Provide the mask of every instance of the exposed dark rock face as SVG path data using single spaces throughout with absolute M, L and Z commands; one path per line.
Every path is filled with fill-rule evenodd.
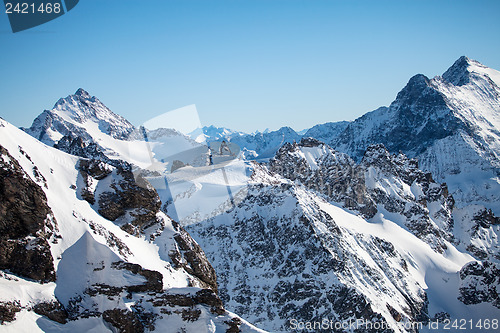
M 127 270 L 134 274 L 143 276 L 146 280 L 145 284 L 137 285 L 131 285 L 126 287 L 127 292 L 161 292 L 163 289 L 162 275 L 158 272 L 150 270 L 144 269 L 139 265 L 130 263 L 122 262 L 114 262 L 110 265 L 113 269 L 122 270 Z
M 20 311 L 21 309 L 20 305 L 16 302 L 6 302 L 0 301 L 0 324 L 2 324 L 5 322 L 11 322 L 15 320 L 16 313 Z
M 381 206 L 390 213 L 401 214 L 406 220 L 405 225 L 411 232 L 428 243 L 439 252 L 445 251 L 446 247 L 443 240 L 453 241 L 452 231 L 453 225 L 452 211 L 454 203 L 453 198 L 449 195 L 446 184 L 437 184 L 429 173 L 419 170 L 417 160 L 409 159 L 403 154 L 391 155 L 383 145 L 371 145 L 366 151 L 361 162 L 357 164 L 345 154 L 336 152 L 325 144 L 311 138 L 304 138 L 297 144 L 285 144 L 270 162 L 270 170 L 278 174 L 325 196 L 330 201 L 342 203 L 344 207 L 358 212 L 368 219 L 373 218 Z M 309 165 L 307 159 L 303 157 L 302 152 L 310 148 L 318 149 L 323 151 L 323 155 L 315 161 L 315 167 Z M 419 193 L 407 192 L 413 187 L 418 188 Z M 439 221 L 439 225 L 432 221 Z
M 450 136 L 463 125 L 451 112 L 444 95 L 431 84 L 430 79 L 420 73 L 411 78 L 407 84 L 398 94 L 395 100 L 389 108 L 382 108 L 366 114 L 348 125 L 344 132 L 329 142 L 335 149 L 348 153 L 357 161 L 361 160 L 363 153 L 369 145 L 383 143 L 390 152 L 396 153 L 401 151 L 413 158 L 424 151 L 437 140 Z
M 33 182 L 20 166 L 18 162 L 9 154 L 7 150 L 0 146 L 0 153 L 4 158 L 0 160 L 0 172 L 1 188 L 0 212 L 1 216 L 0 223 L 0 236 L 8 238 L 19 238 L 35 234 L 45 226 L 45 221 L 50 211 L 45 194 L 41 188 L 37 184 Z M 4 159 L 7 158 L 8 162 Z
M 210 306 L 211 312 L 215 314 L 221 315 L 225 313 L 224 306 L 223 308 L 223 303 L 219 297 L 217 296 L 216 292 L 210 289 L 203 289 L 195 293 L 195 295 L 193 299 L 196 303 L 200 304 L 205 304 L 209 306 Z
M 476 223 L 473 228 L 475 232 L 476 231 L 480 228 L 478 227 L 487 228 L 485 229 L 492 227 L 490 226 L 499 225 L 500 223 L 500 217 L 495 216 L 491 210 L 492 209 L 483 209 L 475 215 L 473 219 Z
M 15 274 L 42 282 L 55 281 L 55 274 L 53 260 L 48 241 L 53 229 L 51 217 L 53 215 L 47 204 L 47 200 L 44 192 L 24 171 L 16 160 L 9 154 L 7 150 L 0 146 L 0 269 L 8 270 Z
M 471 262 L 465 265 L 460 271 L 460 277 L 461 283 L 459 300 L 467 305 L 487 302 L 500 309 L 500 297 L 498 291 L 498 287 L 500 284 L 500 265 L 489 261 L 485 261 L 481 262 Z
M 52 302 L 44 302 L 36 304 L 33 308 L 33 311 L 38 314 L 46 317 L 51 320 L 55 321 L 62 324 L 67 323 L 68 315 L 66 311 L 59 301 L 54 301 Z
M 215 271 L 207 259 L 205 254 L 201 248 L 184 229 L 178 223 L 173 222 L 174 227 L 178 232 L 174 237 L 178 248 L 169 252 L 169 256 L 176 268 L 183 268 L 190 274 L 198 278 L 202 283 L 202 284 L 211 289 L 216 293 L 218 289 L 217 284 L 217 280 Z
M 112 168 L 108 165 L 101 161 L 97 160 L 83 160 L 83 159 L 79 161 L 78 167 L 84 183 L 84 185 L 80 192 L 81 197 L 92 205 L 95 204 L 95 198 L 94 194 L 91 189 L 92 183 L 94 180 L 98 181 L 103 179 L 107 176 L 112 172 Z
M 488 247 L 483 245 L 489 243 L 485 238 L 492 230 L 492 228 L 500 224 L 500 218 L 494 215 L 490 209 L 485 209 L 483 208 L 477 212 L 472 216 L 470 229 L 466 231 L 471 237 L 465 240 L 468 244 L 466 250 L 473 254 L 478 260 L 486 260 L 492 258 L 500 259 L 499 247 L 493 243 Z
M 89 160 L 84 159 L 79 162 L 78 167 L 83 185 L 79 191 L 81 197 L 93 205 L 97 203 L 97 210 L 99 214 L 109 220 L 114 221 L 121 218 L 120 222 L 122 229 L 133 235 L 138 235 L 148 228 L 157 223 L 156 215 L 160 210 L 161 203 L 157 193 L 154 189 L 143 177 L 139 176 L 135 178 L 130 165 L 124 162 L 109 164 L 102 161 L 93 159 Z M 95 197 L 95 191 L 105 178 L 108 183 L 105 188 L 101 188 L 98 198 Z
M 443 75 L 443 79 L 454 85 L 458 86 L 462 86 L 470 82 L 471 77 L 472 73 L 468 69 L 470 59 L 462 55 Z
M 209 289 L 202 289 L 195 292 L 194 295 L 165 293 L 154 296 L 156 297 L 146 300 L 156 307 L 186 307 L 193 310 L 195 306 L 201 304 L 209 306 L 212 313 L 220 315 L 225 314 L 225 310 L 221 300 L 213 290 Z
M 0 241 L 0 268 L 11 272 L 17 275 L 43 282 L 55 281 L 55 275 L 52 255 L 50 251 L 50 247 L 46 239 L 39 238 L 33 239 L 9 239 Z
M 230 321 L 228 321 L 224 322 L 228 325 L 228 330 L 227 328 L 226 333 L 239 333 L 242 331 L 240 330 L 241 320 L 238 318 L 234 318 Z
M 105 321 L 109 323 L 114 327 L 121 333 L 140 333 L 144 332 L 144 327 L 136 314 L 128 310 L 113 309 L 111 310 L 107 310 L 103 312 L 102 316 Z
M 75 137 L 73 134 L 69 134 L 62 137 L 53 147 L 57 149 L 65 152 L 72 155 L 86 158 L 90 158 L 104 161 L 109 163 L 111 160 L 105 156 L 102 152 L 100 147 L 96 143 L 92 142 L 88 142 L 78 136 Z

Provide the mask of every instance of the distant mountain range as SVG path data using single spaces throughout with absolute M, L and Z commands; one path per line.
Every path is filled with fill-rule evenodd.
M 66 331 L 173 332 L 287 332 L 307 323 L 321 323 L 324 332 L 349 331 L 351 326 L 362 332 L 417 332 L 431 324 L 442 327 L 446 320 L 465 319 L 467 324 L 500 318 L 500 105 L 500 72 L 462 56 L 442 75 L 430 79 L 420 74 L 412 77 L 389 107 L 382 107 L 351 122 L 322 123 L 299 133 L 290 128 L 248 134 L 211 126 L 192 138 L 173 129 L 136 127 L 82 89 L 56 103 L 53 109 L 43 111 L 30 128 L 19 129 L 0 119 L 0 329 L 7 331 L 54 332 Z

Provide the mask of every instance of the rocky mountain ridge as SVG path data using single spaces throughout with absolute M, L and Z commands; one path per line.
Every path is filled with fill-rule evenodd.
M 438 181 L 446 182 L 458 205 L 482 204 L 500 215 L 498 196 L 500 189 L 498 180 L 500 161 L 499 155 L 500 144 L 500 73 L 466 57 L 461 57 L 441 76 L 430 79 L 420 74 L 413 77 L 398 95 L 389 108 L 382 108 L 367 114 L 350 123 L 342 134 L 328 142 L 334 149 L 346 153 L 357 161 L 362 158 L 364 150 L 371 144 L 383 143 L 391 153 L 403 152 L 411 158 L 417 158 L 422 169 L 431 173 Z

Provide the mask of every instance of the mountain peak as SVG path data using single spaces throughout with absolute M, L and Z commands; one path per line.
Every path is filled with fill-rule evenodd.
M 471 71 L 470 67 L 473 66 L 486 67 L 479 62 L 462 55 L 443 75 L 442 78 L 452 84 L 457 86 L 461 86 L 469 83 Z
M 71 134 L 82 137 L 86 140 L 92 140 L 91 129 L 97 125 L 99 131 L 114 138 L 123 140 L 129 137 L 130 133 L 134 131 L 134 126 L 127 120 L 121 116 L 114 113 L 95 97 L 91 97 L 89 93 L 80 87 L 75 93 L 64 98 L 60 98 L 55 104 L 53 109 L 45 111 L 34 120 L 31 127 L 23 130 L 46 144 L 53 145 L 62 137 Z
M 397 96 L 396 101 L 402 102 L 410 100 L 414 100 L 421 95 L 422 91 L 428 87 L 430 82 L 429 78 L 422 74 L 417 74 L 410 78 L 410 79 L 404 88 L 399 92 Z
M 419 85 L 424 86 L 428 85 L 429 81 L 430 81 L 428 77 L 422 74 L 417 74 L 410 78 L 408 85 Z
M 85 90 L 83 88 L 79 88 L 75 93 L 74 95 L 79 96 L 83 98 L 87 99 L 91 98 L 90 94 Z
M 464 66 L 462 65 L 468 66 L 473 60 L 464 55 L 458 58 L 454 64 L 460 65 Z

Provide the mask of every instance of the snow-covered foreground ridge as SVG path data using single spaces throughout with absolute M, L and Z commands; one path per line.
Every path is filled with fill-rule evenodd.
M 3 120 L 0 120 L 0 151 L 1 195 L 0 275 L 0 331 L 7 332 L 105 332 L 109 331 L 132 332 L 150 331 L 169 332 L 217 332 L 239 327 L 242 331 L 255 332 L 260 331 L 225 309 L 218 297 L 215 274 L 201 249 L 181 227 L 159 210 L 159 200 L 155 191 L 137 187 L 125 168 L 73 156 L 47 146 Z M 92 205 L 89 193 L 82 191 L 90 181 L 96 187 L 96 202 Z M 108 217 L 114 214 L 120 215 L 113 223 Z M 101 201 L 107 196 L 111 199 L 105 204 Z
M 0 214 L 1 330 L 24 331 L 101 331 L 230 332 L 259 330 L 247 322 L 269 332 L 287 332 L 315 325 L 309 331 L 411 332 L 441 329 L 455 321 L 466 321 L 469 332 L 487 320 L 491 332 L 500 317 L 499 176 L 499 73 L 463 56 L 441 77 L 429 79 L 420 74 L 412 78 L 389 108 L 381 108 L 351 122 L 321 124 L 299 134 L 287 127 L 273 132 L 246 134 L 213 127 L 204 128 L 205 146 L 199 132 L 194 140 L 172 129 L 135 127 L 82 89 L 56 103 L 53 109 L 43 112 L 24 133 L 2 120 L 0 128 L 1 159 Z

